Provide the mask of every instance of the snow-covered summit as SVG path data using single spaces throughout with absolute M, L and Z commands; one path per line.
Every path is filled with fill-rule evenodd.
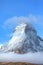
M 10 51 L 9 52 L 11 51 L 12 53 L 14 50 L 14 52 L 18 50 L 20 51 L 20 53 L 34 52 L 43 51 L 43 42 L 39 36 L 38 36 L 36 31 L 32 25 L 31 24 L 23 23 L 19 25 L 15 28 L 15 29 L 11 38 L 8 42 L 8 43 L 4 48 L 3 46 L 2 51 L 6 52 Z

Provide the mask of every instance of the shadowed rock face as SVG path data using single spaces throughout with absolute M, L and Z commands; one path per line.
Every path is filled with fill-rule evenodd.
M 23 23 L 21 24 L 15 28 L 15 31 L 14 31 L 12 36 L 10 40 L 9 40 L 7 45 L 6 46 L 6 47 L 1 48 L 3 49 L 4 48 L 3 52 L 4 51 L 5 52 L 9 52 L 22 53 L 34 52 L 43 51 L 43 40 L 38 36 L 36 31 L 32 25 L 31 24 Z

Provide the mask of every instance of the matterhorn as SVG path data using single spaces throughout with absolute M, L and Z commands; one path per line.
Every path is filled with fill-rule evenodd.
M 5 46 L 2 46 L 0 50 L 0 52 L 12 52 L 17 53 L 15 52 L 23 53 L 34 52 L 32 53 L 36 52 L 40 52 L 43 51 L 43 39 L 40 38 L 37 34 L 37 32 L 34 28 L 30 23 L 22 23 L 18 25 L 13 32 L 12 36 Z

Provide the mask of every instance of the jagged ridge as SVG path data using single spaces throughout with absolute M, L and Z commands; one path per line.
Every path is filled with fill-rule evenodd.
M 32 25 L 31 24 L 23 23 L 21 24 L 15 28 L 15 32 L 14 30 L 13 35 L 11 39 L 9 40 L 7 45 L 3 47 L 2 46 L 2 50 L 5 52 L 9 52 L 7 51 L 11 52 L 9 51 L 13 52 L 14 50 L 14 52 L 18 50 L 20 51 L 20 53 L 34 52 L 43 51 L 43 40 L 38 36 L 36 31 Z

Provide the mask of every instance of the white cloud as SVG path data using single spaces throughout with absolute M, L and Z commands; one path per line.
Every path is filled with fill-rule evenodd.
M 32 52 L 25 54 L 18 54 L 11 52 L 7 53 L 0 53 L 0 62 L 24 62 L 36 64 L 41 65 L 43 65 L 43 52 L 31 53 Z
M 40 29 L 38 30 L 41 30 L 43 34 L 43 15 L 33 15 L 31 14 L 27 16 L 15 16 L 6 20 L 7 21 L 3 22 L 2 28 L 9 31 L 9 30 L 12 31 L 13 31 L 16 25 L 23 22 L 28 22 L 32 23 L 32 25 L 36 24 L 34 25 Z M 5 36 L 11 37 L 11 34 L 10 33 Z M 11 33 L 12 33 L 12 32 L 11 31 Z
M 18 16 L 20 17 L 16 16 L 15 16 L 11 18 L 6 20 L 3 24 L 3 28 L 14 28 L 15 23 L 19 23 L 26 22 L 32 22 L 37 23 L 38 21 L 37 17 L 33 16 L 34 15 L 30 15 L 28 16 Z

